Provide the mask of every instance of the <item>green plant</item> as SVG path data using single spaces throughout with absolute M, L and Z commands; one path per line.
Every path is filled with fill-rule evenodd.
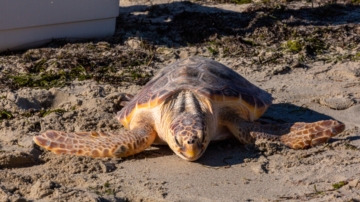
M 360 60 L 360 52 L 357 52 L 353 57 L 353 59 L 357 61 L 358 60 Z
M 110 183 L 108 181 L 104 183 L 104 187 L 108 188 L 109 186 L 110 188 Z
M 291 52 L 296 53 L 300 52 L 303 48 L 303 47 L 302 43 L 298 40 L 288 40 L 283 46 L 286 50 Z
M 241 42 L 247 45 L 253 46 L 257 46 L 258 44 L 251 40 L 247 39 L 241 39 Z
M 248 4 L 252 2 L 252 0 L 231 0 L 231 3 L 240 4 Z
M 333 184 L 332 185 L 334 189 L 339 189 L 348 183 L 344 181 L 340 181 L 340 182 Z
M 13 115 L 9 112 L 5 110 L 0 110 L 0 120 L 3 119 L 9 119 L 13 118 Z
M 66 112 L 66 110 L 62 109 L 56 109 L 52 110 L 40 110 L 40 116 L 43 117 L 44 117 L 50 114 L 55 112 L 56 113 L 62 114 Z
M 208 51 L 213 55 L 217 55 L 219 52 L 217 48 L 213 48 L 209 46 L 208 48 L 207 46 Z
M 309 38 L 305 38 L 305 44 L 306 42 L 305 48 L 308 54 L 319 54 L 321 53 L 329 47 L 325 44 L 325 42 L 316 37 L 307 37 Z
M 44 72 L 39 74 L 35 73 L 25 74 L 13 75 L 9 75 L 8 78 L 12 79 L 14 83 L 21 87 L 27 86 L 30 87 L 40 87 L 50 89 L 48 88 L 55 87 L 60 87 L 65 86 L 66 82 L 71 81 L 77 79 L 80 81 L 90 79 L 94 76 L 88 74 L 84 67 L 80 65 L 71 69 L 68 71 L 61 70 L 58 72 L 48 71 L 50 72 Z

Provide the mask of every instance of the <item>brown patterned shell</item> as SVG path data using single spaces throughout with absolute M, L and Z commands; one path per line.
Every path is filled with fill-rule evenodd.
M 266 111 L 267 107 L 271 104 L 272 98 L 270 94 L 252 84 L 243 77 L 231 69 L 213 60 L 199 57 L 192 57 L 174 63 L 164 68 L 157 73 L 152 80 L 148 82 L 142 90 L 118 113 L 117 117 L 123 124 L 125 128 L 138 108 L 151 108 L 161 104 L 164 100 L 178 91 L 183 90 L 189 90 L 207 97 L 213 101 L 223 106 L 236 107 L 240 107 L 242 111 L 247 110 L 248 115 L 244 117 L 250 121 L 259 117 Z

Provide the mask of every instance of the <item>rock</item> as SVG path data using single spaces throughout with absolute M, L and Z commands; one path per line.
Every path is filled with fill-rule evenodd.
M 283 145 L 283 144 L 278 141 L 274 141 L 274 142 L 263 139 L 258 138 L 255 142 L 255 148 L 257 148 L 257 150 L 261 151 L 265 156 L 269 156 L 277 153 L 284 150 L 287 147 Z
M 8 93 L 7 94 L 6 99 L 7 99 L 13 102 L 16 100 L 16 95 L 14 93 L 10 92 Z
M 77 99 L 76 102 L 77 105 L 80 106 L 82 105 L 83 101 L 81 99 Z
M 52 194 L 54 192 L 54 188 L 56 188 L 56 184 L 54 182 L 50 181 L 40 181 L 40 180 L 36 182 L 31 188 L 30 194 L 30 198 L 35 199 L 39 199 L 47 196 Z
M 33 96 L 39 103 L 41 107 L 46 108 L 50 107 L 54 98 L 54 96 L 50 91 L 42 89 L 38 89 L 40 90 L 33 90 Z
M 127 42 L 127 44 L 130 48 L 135 49 L 139 49 L 141 44 L 141 41 L 137 39 L 129 39 Z
M 9 199 L 10 193 L 6 190 L 4 186 L 0 186 L 0 201 L 9 201 Z
M 63 114 L 63 118 L 66 119 L 70 119 L 74 117 L 75 113 L 74 111 L 68 111 L 70 112 L 66 112 Z
M 258 158 L 256 163 L 254 164 L 256 165 L 251 166 L 252 170 L 256 173 L 258 174 L 267 173 L 268 171 L 267 167 L 268 163 L 268 159 L 264 156 L 263 155 Z
M 180 51 L 180 53 L 178 54 L 181 59 L 183 59 L 189 57 L 189 52 L 187 51 Z
M 349 98 L 344 98 L 345 97 L 341 98 L 332 98 L 320 99 L 320 104 L 324 105 L 332 109 L 339 110 L 343 110 L 348 108 L 354 104 L 354 102 L 353 100 Z
M 357 179 L 355 179 L 348 182 L 349 187 L 352 187 L 353 188 L 358 186 L 359 182 L 359 180 Z
M 251 169 L 257 174 L 261 174 L 265 172 L 265 171 L 262 166 L 262 164 L 257 164 L 252 166 L 251 165 Z

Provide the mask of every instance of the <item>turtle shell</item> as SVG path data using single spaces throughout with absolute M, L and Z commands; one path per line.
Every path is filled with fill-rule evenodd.
M 254 85 L 233 70 L 220 63 L 213 60 L 199 57 L 189 57 L 191 58 L 181 60 L 170 65 L 160 70 L 128 104 L 118 113 L 117 117 L 124 126 L 127 127 L 134 113 L 141 108 L 152 108 L 162 103 L 165 99 L 179 91 L 184 90 L 189 90 L 202 95 L 212 100 L 214 104 L 223 106 L 238 107 L 240 111 L 244 113 L 244 120 L 252 121 L 260 117 L 266 111 L 267 107 L 271 104 L 272 98 L 270 94 Z

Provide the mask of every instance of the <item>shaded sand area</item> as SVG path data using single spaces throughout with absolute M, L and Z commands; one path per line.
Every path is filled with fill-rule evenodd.
M 129 2 L 121 6 L 115 36 L 99 41 L 86 41 L 69 43 L 65 40 L 55 40 L 46 46 L 21 52 L 9 52 L 0 54 L 0 201 L 360 201 L 360 131 L 360 6 L 356 4 L 322 4 L 293 1 L 289 3 L 220 4 L 215 2 L 176 2 L 155 5 L 148 2 Z M 346 130 L 327 144 L 306 150 L 292 150 L 276 143 L 257 141 L 255 145 L 243 145 L 232 139 L 210 145 L 203 157 L 195 162 L 186 162 L 178 157 L 166 146 L 152 147 L 141 153 L 129 158 L 117 159 L 59 156 L 43 150 L 33 144 L 32 137 L 47 130 L 82 131 L 96 130 L 111 131 L 124 131 L 123 127 L 113 118 L 116 112 L 121 109 L 119 94 L 124 92 L 136 94 L 142 87 L 158 70 L 179 59 L 195 55 L 211 58 L 230 67 L 252 82 L 273 95 L 274 103 L 260 120 L 277 123 L 294 122 L 311 122 L 326 119 L 336 119 L 346 124 Z

